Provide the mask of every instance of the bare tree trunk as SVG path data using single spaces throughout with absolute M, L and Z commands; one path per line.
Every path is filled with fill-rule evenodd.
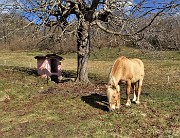
M 77 68 L 77 76 L 76 81 L 88 83 L 90 82 L 88 76 L 88 70 L 87 68 L 88 62 L 90 51 L 90 47 L 89 30 L 89 22 L 84 21 L 80 21 L 80 22 L 77 33 L 77 59 L 78 63 Z
M 6 36 L 8 32 L 7 30 L 8 30 L 6 26 L 4 27 L 3 28 L 3 34 L 4 40 L 4 44 L 7 45 L 7 36 Z

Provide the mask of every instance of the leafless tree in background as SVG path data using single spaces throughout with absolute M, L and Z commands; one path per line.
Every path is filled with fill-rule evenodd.
M 24 45 L 26 45 L 26 43 L 29 43 L 29 47 L 31 46 L 32 48 L 33 44 L 33 39 L 30 40 L 29 36 L 33 34 L 34 34 L 34 30 L 35 26 L 34 27 L 33 22 L 30 22 L 24 18 L 17 12 L 17 8 L 15 6 L 14 8 L 14 3 L 10 0 L 4 0 L 0 1 L 0 24 L 1 22 L 0 29 L 0 37 L 1 47 L 2 45 L 8 49 L 10 45 L 12 49 L 10 50 L 17 49 L 24 49 Z
M 131 41 L 135 42 L 143 39 L 144 37 L 143 31 L 147 30 L 148 27 L 152 25 L 156 18 L 162 15 L 167 14 L 177 14 L 179 5 L 178 0 L 164 0 L 160 1 L 154 0 L 151 1 L 147 0 L 138 0 L 134 1 L 130 0 L 9 0 L 10 6 L 6 5 L 3 9 L 8 8 L 6 9 L 13 10 L 9 13 L 15 13 L 19 15 L 30 22 L 20 29 L 25 29 L 28 25 L 32 24 L 36 24 L 36 29 L 41 31 L 48 29 L 49 33 L 40 39 L 46 38 L 46 36 L 53 36 L 57 31 L 61 33 L 55 38 L 61 42 L 63 35 L 69 35 L 75 33 L 77 40 L 77 58 L 78 62 L 77 69 L 77 76 L 76 81 L 88 83 L 89 82 L 88 75 L 87 66 L 91 48 L 91 42 L 90 44 L 91 37 L 91 33 L 92 27 L 99 28 L 105 32 L 120 36 L 123 40 L 127 41 Z M 3 39 L 7 38 L 8 34 L 4 34 Z
M 180 50 L 180 18 L 179 18 L 180 16 L 165 16 L 163 17 L 158 17 L 154 23 L 144 32 L 146 32 L 145 37 L 146 41 L 150 43 L 155 50 Z

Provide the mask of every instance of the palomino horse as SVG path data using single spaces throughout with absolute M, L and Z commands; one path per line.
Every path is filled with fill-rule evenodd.
M 123 56 L 120 57 L 115 60 L 115 61 L 110 73 L 109 77 L 109 81 L 106 87 L 107 87 L 107 96 L 109 104 L 109 110 L 112 111 L 120 108 L 120 86 L 117 84 L 126 83 L 126 91 L 127 97 L 126 106 L 130 106 L 131 105 L 130 96 L 130 90 L 131 86 L 132 86 L 134 94 L 133 103 L 134 101 L 137 105 L 138 104 L 140 103 L 139 99 L 141 91 L 142 84 L 144 76 L 144 66 L 143 62 L 139 59 L 129 59 Z

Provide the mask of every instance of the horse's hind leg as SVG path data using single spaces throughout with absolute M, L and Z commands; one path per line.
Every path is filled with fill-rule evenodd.
M 138 86 L 137 95 L 136 104 L 139 104 L 141 102 L 139 101 L 142 87 L 142 80 L 139 80 L 138 83 L 139 83 Z
M 131 101 L 136 102 L 137 96 L 136 97 L 137 93 L 137 89 L 136 88 L 137 82 L 132 84 L 131 84 L 133 91 L 133 100 Z
M 126 92 L 127 96 L 126 106 L 130 106 L 131 104 L 130 98 L 130 94 L 131 82 L 129 79 L 127 82 Z

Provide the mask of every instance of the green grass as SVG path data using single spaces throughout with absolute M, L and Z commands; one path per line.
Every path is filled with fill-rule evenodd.
M 5 138 L 9 137 L 36 138 L 43 137 L 47 138 L 62 137 L 72 138 L 87 137 L 103 138 L 116 137 L 120 137 L 148 138 L 153 137 L 176 138 L 180 137 L 180 102 L 180 85 L 179 87 L 180 79 L 179 69 L 180 61 L 179 52 L 175 51 L 171 52 L 166 51 L 162 52 L 157 52 L 158 55 L 153 55 L 139 51 L 138 49 L 121 48 L 119 52 L 117 49 L 106 50 L 108 49 L 103 49 L 90 57 L 89 66 L 89 74 L 91 81 L 96 84 L 93 86 L 87 86 L 70 82 L 72 81 L 56 84 L 52 82 L 46 83 L 46 81 L 37 77 L 35 72 L 36 62 L 33 57 L 39 54 L 43 54 L 40 52 L 7 52 L 9 51 L 0 52 L 0 60 L 3 61 L 0 67 L 0 98 L 8 95 L 11 98 L 0 102 L 0 137 Z M 145 65 L 145 77 L 141 99 L 141 104 L 139 105 L 132 104 L 131 108 L 124 105 L 126 96 L 124 91 L 124 87 L 122 88 L 121 101 L 122 106 L 120 110 L 112 113 L 107 111 L 107 106 L 106 91 L 104 84 L 107 80 L 107 76 L 115 58 L 120 55 L 125 55 L 129 57 L 138 57 L 142 59 Z M 64 75 L 74 77 L 76 70 L 76 54 L 70 54 L 68 55 L 61 55 L 66 59 L 62 62 Z M 9 61 L 4 66 L 4 60 Z M 28 61 L 31 61 L 31 69 Z

